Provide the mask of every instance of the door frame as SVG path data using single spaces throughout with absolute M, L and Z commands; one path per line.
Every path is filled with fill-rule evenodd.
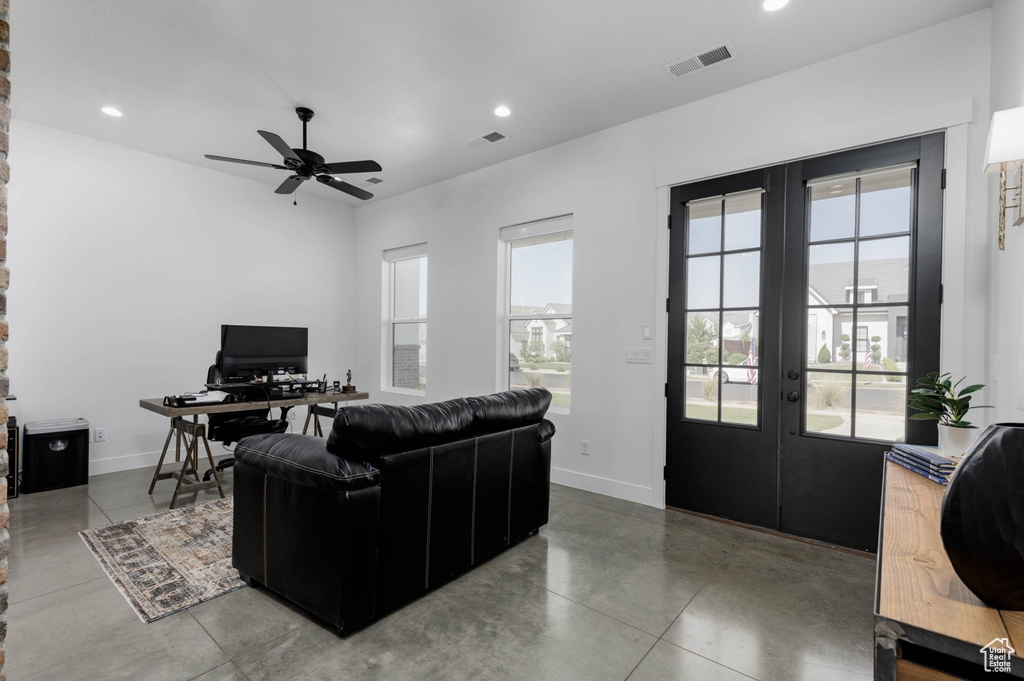
M 915 319 L 907 320 L 913 332 L 907 351 L 914 354 L 916 365 L 939 366 L 940 343 L 943 337 L 941 306 L 942 287 L 941 272 L 946 236 L 952 236 L 951 245 L 965 241 L 966 221 L 954 215 L 951 221 L 945 205 L 946 166 L 951 166 L 957 175 L 966 173 L 967 157 L 962 138 L 967 125 L 950 121 L 951 128 L 915 133 L 911 136 L 888 141 L 866 141 L 854 149 L 824 151 L 813 156 L 771 164 L 746 171 L 742 170 L 704 179 L 696 178 L 658 187 L 658 221 L 662 226 L 670 224 L 673 186 L 701 183 L 779 167 L 790 168 L 799 163 L 814 167 L 821 159 L 860 155 L 866 159 L 864 168 L 873 165 L 869 158 L 877 151 L 891 157 L 891 148 L 906 144 L 920 147 L 922 162 L 926 153 L 939 162 L 919 172 L 918 187 L 937 188 L 938 200 L 918 202 L 918 225 L 931 225 L 939 236 L 918 248 L 916 233 L 912 241 L 912 254 L 916 267 L 916 281 L 911 284 L 917 291 Z M 663 467 L 655 467 L 653 490 L 664 508 L 667 491 L 665 476 L 668 453 L 669 404 L 667 400 L 655 421 L 656 441 Z M 658 300 L 672 292 L 671 273 L 671 251 L 668 234 L 659 230 L 657 238 Z M 655 378 L 657 389 L 666 388 L 666 399 L 669 373 L 668 348 L 669 341 L 668 312 L 666 308 L 658 330 Z M 921 443 L 934 440 L 934 423 L 908 421 L 908 436 Z M 960 203 L 966 198 L 966 182 L 957 182 L 954 200 Z M 938 270 L 939 275 L 930 278 L 930 283 L 922 286 L 924 268 Z M 922 370 L 908 367 L 908 391 L 913 389 L 913 380 Z M 787 423 L 780 417 L 780 440 Z M 934 305 L 923 306 L 921 300 L 936 300 Z M 782 476 L 778 475 L 779 501 L 781 497 Z M 788 182 L 787 195 L 795 185 L 803 182 Z M 947 235 L 947 222 L 951 224 L 953 235 Z M 932 331 L 927 333 L 919 332 L 926 326 Z M 790 219 L 786 216 L 787 233 Z

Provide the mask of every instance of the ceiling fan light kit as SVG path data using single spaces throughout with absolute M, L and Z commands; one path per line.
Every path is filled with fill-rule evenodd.
M 305 107 L 297 107 L 296 113 L 303 126 L 302 149 L 292 148 L 277 134 L 261 130 L 257 131 L 282 157 L 283 165 L 207 154 L 205 157 L 212 160 L 260 166 L 292 171 L 292 174 L 274 192 L 280 194 L 292 194 L 303 182 L 314 178 L 321 183 L 360 199 L 367 200 L 373 197 L 371 193 L 333 176 L 350 173 L 378 172 L 383 169 L 377 162 L 370 160 L 326 163 L 324 157 L 319 154 L 307 149 L 307 124 L 314 116 L 313 110 Z

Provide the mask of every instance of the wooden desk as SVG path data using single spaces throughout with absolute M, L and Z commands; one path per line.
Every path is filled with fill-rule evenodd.
M 943 548 L 939 532 L 940 505 L 945 488 L 890 462 L 885 462 L 875 601 L 875 678 L 882 681 L 898 679 L 931 679 L 940 680 L 987 677 L 1004 678 L 1003 674 L 985 674 L 980 649 L 996 639 L 1006 638 L 1017 652 L 1011 659 L 1011 677 L 1024 679 L 1024 611 L 1001 611 L 984 604 L 967 588 L 955 573 Z
M 307 406 L 307 414 L 302 433 L 305 435 L 312 416 L 314 420 L 314 434 L 323 435 L 318 416 L 327 414 L 320 405 L 333 403 L 335 410 L 340 402 L 368 399 L 369 395 L 364 392 L 340 393 L 328 392 L 324 393 L 306 393 L 299 396 L 282 399 L 192 405 L 184 407 L 169 407 L 163 404 L 163 398 L 143 399 L 139 402 L 141 408 L 170 418 L 170 428 L 148 492 L 152 494 L 158 480 L 176 478 L 177 484 L 169 508 L 175 508 L 179 494 L 216 487 L 223 499 L 224 492 L 206 436 L 206 425 L 198 422 L 199 415 L 253 410 L 263 408 Z M 185 443 L 185 457 L 180 471 L 163 472 L 162 468 L 173 435 L 175 439 L 175 462 L 181 462 L 182 441 Z M 213 480 L 203 482 L 199 476 L 198 446 L 201 441 L 213 472 Z

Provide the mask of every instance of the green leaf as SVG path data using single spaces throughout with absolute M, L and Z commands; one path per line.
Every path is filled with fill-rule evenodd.
M 938 415 L 931 413 L 918 413 L 910 416 L 910 420 L 940 420 Z
M 975 385 L 971 385 L 967 387 L 960 391 L 960 395 L 963 396 L 977 391 L 985 387 L 984 384 L 977 384 Z

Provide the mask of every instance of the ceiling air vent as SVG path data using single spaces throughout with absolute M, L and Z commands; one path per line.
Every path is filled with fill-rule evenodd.
M 364 181 L 368 184 L 375 185 L 382 183 L 384 180 L 380 178 L 376 177 L 372 177 Z
M 715 47 L 663 65 L 670 74 L 677 78 L 685 76 L 730 59 L 734 57 L 735 53 L 730 43 L 726 42 Z
M 494 131 L 472 138 L 466 141 L 468 145 L 474 148 L 483 148 L 503 141 L 509 138 L 507 136 L 497 131 Z

